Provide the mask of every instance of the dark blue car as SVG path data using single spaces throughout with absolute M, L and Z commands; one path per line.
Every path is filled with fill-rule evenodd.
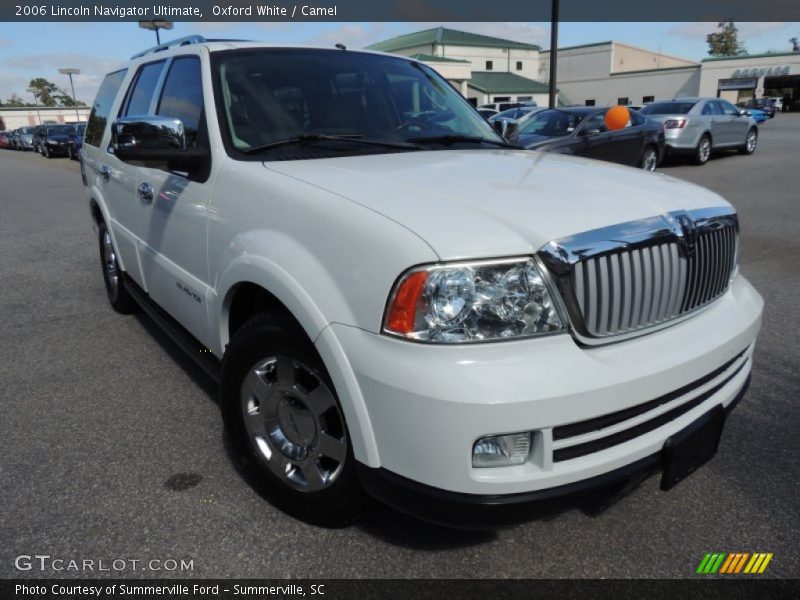
M 70 136 L 67 146 L 67 155 L 72 160 L 80 160 L 80 151 L 82 147 L 86 125 L 84 122 L 79 124 L 75 125 L 74 131 Z

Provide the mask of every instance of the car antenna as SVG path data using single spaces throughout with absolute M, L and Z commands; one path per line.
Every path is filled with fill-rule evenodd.
M 335 46 L 338 49 L 342 50 L 346 50 L 347 49 L 345 45 L 341 43 L 336 43 Z

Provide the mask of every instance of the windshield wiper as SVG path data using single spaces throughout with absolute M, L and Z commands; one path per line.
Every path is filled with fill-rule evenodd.
M 445 135 L 426 137 L 421 137 L 411 138 L 406 141 L 421 144 L 430 143 L 453 144 L 456 143 L 485 143 L 501 147 L 515 149 L 521 149 L 520 146 L 506 142 L 497 141 L 481 137 L 451 134 Z
M 294 137 L 255 146 L 241 150 L 245 154 L 252 154 L 270 149 L 288 145 L 310 143 L 322 141 L 346 141 L 369 145 L 393 148 L 409 149 L 410 150 L 420 149 L 419 145 L 411 143 L 376 140 L 362 138 L 360 134 L 327 135 L 325 134 L 301 134 Z

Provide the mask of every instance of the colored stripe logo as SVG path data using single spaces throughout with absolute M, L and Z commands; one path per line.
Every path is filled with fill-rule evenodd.
M 744 553 L 706 553 L 698 567 L 696 573 L 699 574 L 763 574 L 773 557 L 773 553 Z

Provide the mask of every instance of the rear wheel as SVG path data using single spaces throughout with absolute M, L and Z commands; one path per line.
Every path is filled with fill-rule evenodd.
M 740 153 L 748 155 L 753 153 L 756 150 L 758 138 L 758 134 L 756 128 L 751 128 L 748 132 L 745 143 L 739 150 Z
M 699 141 L 695 151 L 694 162 L 698 165 L 704 165 L 710 158 L 712 147 L 712 142 L 710 137 L 708 134 L 704 134 Z
M 109 301 L 114 310 L 122 314 L 129 314 L 136 311 L 137 305 L 125 287 L 123 281 L 123 272 L 119 264 L 116 251 L 113 245 L 113 241 L 105 223 L 101 223 L 99 229 L 99 244 L 101 263 L 103 271 L 103 277 Z
M 328 525 L 339 525 L 349 522 L 355 513 L 362 495 L 345 421 L 331 380 L 312 343 L 289 318 L 260 314 L 247 322 L 234 336 L 224 356 L 220 389 L 225 425 L 238 460 L 259 490 L 277 507 L 301 519 Z
M 73 147 L 70 143 L 67 148 L 67 153 L 69 160 L 74 160 L 75 158 Z
M 656 170 L 658 162 L 658 154 L 656 149 L 652 146 L 647 146 L 644 151 L 641 158 L 640 163 L 640 167 L 644 170 L 652 172 Z

